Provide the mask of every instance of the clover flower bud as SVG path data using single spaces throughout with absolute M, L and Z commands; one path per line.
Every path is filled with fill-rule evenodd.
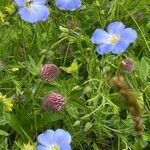
M 51 82 L 57 78 L 60 72 L 59 68 L 54 64 L 47 64 L 43 65 L 43 66 L 40 71 L 40 75 L 42 79 L 48 82 Z
M 44 99 L 43 104 L 44 108 L 49 111 L 58 112 L 62 110 L 63 110 L 64 106 L 65 106 L 65 102 L 64 97 L 60 94 L 56 92 L 53 92 L 51 93 Z
M 125 70 L 130 72 L 133 71 L 135 66 L 134 65 L 132 60 L 128 58 L 127 58 L 122 61 L 123 67 Z

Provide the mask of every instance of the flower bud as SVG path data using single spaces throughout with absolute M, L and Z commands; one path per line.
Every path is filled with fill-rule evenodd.
M 127 58 L 122 61 L 123 67 L 125 70 L 130 72 L 134 70 L 134 65 L 132 60 L 128 58 Z
M 51 82 L 56 79 L 60 72 L 59 68 L 54 64 L 47 64 L 43 65 L 43 66 L 40 71 L 40 75 L 42 79 L 48 82 Z
M 56 92 L 53 92 L 51 93 L 44 99 L 43 104 L 44 108 L 49 111 L 57 112 L 61 111 L 64 107 L 65 106 L 65 102 L 64 97 L 60 94 Z

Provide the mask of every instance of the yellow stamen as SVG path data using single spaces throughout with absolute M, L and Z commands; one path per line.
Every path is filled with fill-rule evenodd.
M 53 145 L 51 146 L 52 150 L 60 150 L 60 149 L 57 145 Z
M 114 35 L 110 35 L 110 36 L 109 40 L 111 44 L 115 44 L 120 40 L 119 36 Z

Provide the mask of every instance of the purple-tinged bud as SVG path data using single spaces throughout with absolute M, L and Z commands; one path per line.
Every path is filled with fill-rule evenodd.
M 60 72 L 59 68 L 54 64 L 47 64 L 43 65 L 43 66 L 40 71 L 40 75 L 42 79 L 48 82 L 51 82 L 57 78 Z
M 127 58 L 123 60 L 122 61 L 123 67 L 125 70 L 130 72 L 134 70 L 135 68 L 135 67 L 132 60 L 128 58 Z
M 138 20 L 138 22 L 144 19 L 144 13 L 142 11 L 138 11 L 133 14 L 137 22 Z
M 60 94 L 56 92 L 53 92 L 51 93 L 44 99 L 43 104 L 44 108 L 49 111 L 58 112 L 62 110 L 63 110 L 64 106 L 65 106 L 65 102 L 64 97 Z

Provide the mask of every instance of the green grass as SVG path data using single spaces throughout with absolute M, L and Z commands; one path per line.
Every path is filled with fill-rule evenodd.
M 0 14 L 0 59 L 4 66 L 0 71 L 0 92 L 7 97 L 16 97 L 13 102 L 13 112 L 7 112 L 3 111 L 2 103 L 0 105 L 1 109 L 0 114 L 0 150 L 17 150 L 21 149 L 22 145 L 31 142 L 31 144 L 37 141 L 36 137 L 41 133 L 49 129 L 55 129 L 60 128 L 69 131 L 72 136 L 72 150 L 138 150 L 138 148 L 149 150 L 150 148 L 150 74 L 150 22 L 149 18 L 150 14 L 150 2 L 146 0 L 84 0 L 82 6 L 79 10 L 72 12 L 59 10 L 55 5 L 54 1 L 48 5 L 50 12 L 49 18 L 44 22 L 33 24 L 33 25 L 23 21 L 15 10 L 9 13 L 6 11 L 6 7 L 10 8 L 13 3 L 11 0 L 0 0 L 0 11 L 4 16 L 3 20 Z M 123 54 L 119 55 L 109 54 L 102 56 L 96 53 L 95 47 L 90 40 L 92 34 L 96 28 L 106 28 L 109 23 L 115 21 L 122 21 L 128 27 L 134 28 L 138 34 L 138 40 L 129 46 L 129 47 Z M 137 98 L 142 111 L 142 116 L 144 123 L 144 129 L 140 142 L 135 138 L 134 125 L 131 115 L 123 103 L 118 92 L 114 91 L 110 85 L 110 81 L 117 73 L 122 75 L 127 81 L 131 90 Z M 78 74 L 69 74 L 62 69 L 59 78 L 50 85 L 42 81 L 39 76 L 39 71 L 42 65 L 46 63 L 53 63 L 61 68 L 70 66 L 73 60 L 77 60 L 79 66 Z M 52 91 L 58 91 L 64 96 L 67 102 L 66 107 L 62 112 L 54 113 L 45 111 L 42 105 L 42 99 Z M 131 58 L 136 66 L 134 72 L 128 72 L 123 69 L 121 62 L 125 57 Z

